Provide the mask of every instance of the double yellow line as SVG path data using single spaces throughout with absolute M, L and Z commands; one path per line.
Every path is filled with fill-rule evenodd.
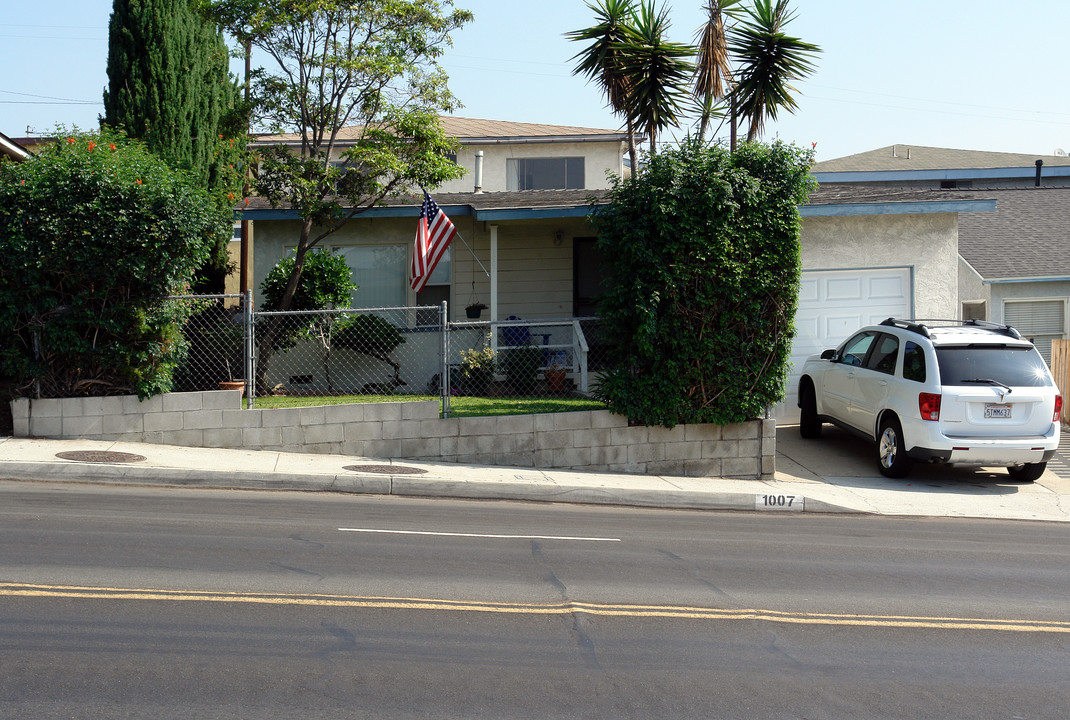
M 48 585 L 47 584 L 0 583 L 0 597 L 19 597 L 112 600 L 233 603 L 300 606 L 474 612 L 526 615 L 561 615 L 575 613 L 624 618 L 660 618 L 725 621 L 736 620 L 766 621 L 775 623 L 869 627 L 980 630 L 1019 632 L 1070 633 L 1070 622 L 1030 620 L 791 612 L 762 609 L 733 609 L 686 606 L 609 604 L 574 601 L 547 604 L 449 600 L 428 598 L 403 598 L 316 594 L 287 594 Z

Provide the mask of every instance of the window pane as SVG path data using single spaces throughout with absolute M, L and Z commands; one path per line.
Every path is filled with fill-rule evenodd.
M 904 357 L 903 378 L 918 382 L 925 382 L 926 376 L 925 356 L 923 348 L 916 343 L 908 341 L 905 347 Z
M 507 158 L 507 190 L 584 189 L 584 157 L 562 158 Z
M 996 345 L 976 345 L 965 347 L 939 347 L 936 351 L 942 385 L 963 386 L 977 384 L 977 380 L 990 380 L 1014 387 L 1033 387 L 1050 386 L 1049 376 L 1043 361 L 1036 349 L 1031 347 L 1007 347 Z
M 447 247 L 427 282 L 428 285 L 449 284 L 451 280 L 450 267 L 450 256 L 451 248 Z
M 584 158 L 580 157 L 576 158 L 568 158 L 566 163 L 567 175 L 565 189 L 582 189 L 585 187 L 584 174 Z
M 336 252 L 345 258 L 351 269 L 354 282 L 359 286 L 353 296 L 353 307 L 398 307 L 406 305 L 407 270 L 409 249 L 407 245 L 383 245 L 381 246 L 344 246 L 334 248 Z

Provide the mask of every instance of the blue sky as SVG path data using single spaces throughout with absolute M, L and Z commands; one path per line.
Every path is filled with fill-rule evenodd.
M 894 144 L 931 146 L 1051 155 L 1057 147 L 1070 151 L 1070 95 L 1067 91 L 1066 34 L 1070 33 L 1070 0 L 1026 0 L 1022 2 L 935 0 L 794 0 L 797 17 L 789 30 L 824 49 L 813 78 L 797 84 L 799 111 L 768 124 L 764 139 L 776 138 L 806 146 L 816 141 L 819 161 Z M 455 45 L 443 59 L 454 91 L 466 106 L 456 114 L 469 117 L 607 128 L 620 125 L 594 87 L 571 75 L 571 58 L 581 47 L 564 39 L 562 33 L 591 24 L 593 15 L 583 0 L 543 0 L 535 3 L 512 0 L 457 0 L 457 5 L 474 11 L 475 21 L 455 35 Z M 38 0 L 6 9 L 0 36 L 0 131 L 14 138 L 45 131 L 57 124 L 95 127 L 106 83 L 107 26 L 112 0 Z M 659 7 L 670 7 L 673 40 L 690 42 L 702 21 L 703 0 L 660 0 Z

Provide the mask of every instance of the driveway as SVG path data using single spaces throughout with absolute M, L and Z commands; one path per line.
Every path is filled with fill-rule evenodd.
M 1032 493 L 1070 495 L 1070 430 L 1064 425 L 1059 450 L 1042 477 L 1034 483 L 1018 483 L 1011 480 L 1004 469 L 956 467 L 915 463 L 909 476 L 903 479 L 884 478 L 877 470 L 874 445 L 827 423 L 819 440 L 805 440 L 800 437 L 797 424 L 777 427 L 776 479 L 780 481 L 821 482 L 848 487 L 878 488 L 892 490 L 940 489 L 952 493 L 1005 494 Z

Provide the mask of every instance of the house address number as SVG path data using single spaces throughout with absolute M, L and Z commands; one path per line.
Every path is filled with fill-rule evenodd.
M 782 494 L 760 494 L 756 494 L 756 510 L 763 510 L 792 511 L 799 512 L 803 511 L 805 502 L 803 496 Z

